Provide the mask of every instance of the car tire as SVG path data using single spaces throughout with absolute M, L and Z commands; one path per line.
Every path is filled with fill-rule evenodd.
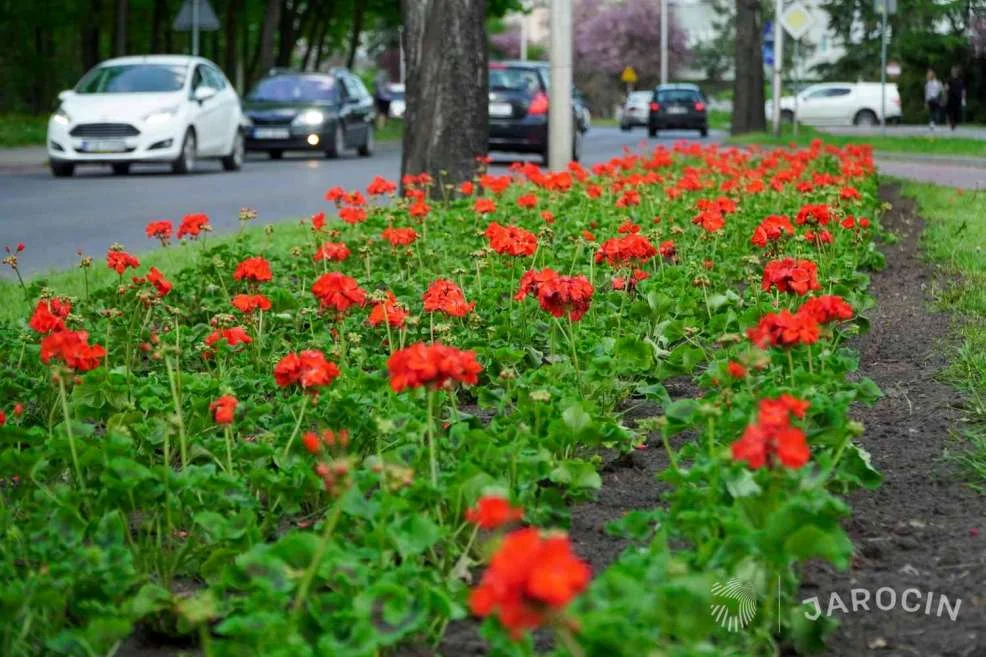
M 112 171 L 114 175 L 123 176 L 129 174 L 130 170 L 130 163 L 118 163 L 111 165 Z
M 53 176 L 57 178 L 71 177 L 74 173 L 75 165 L 72 163 L 49 161 L 50 170 Z
M 577 130 L 576 130 L 573 136 L 572 155 L 572 162 L 579 162 L 581 158 L 583 147 L 583 133 Z
M 245 141 L 242 132 L 237 130 L 230 153 L 221 159 L 222 168 L 226 171 L 237 171 L 241 169 L 245 158 Z
M 363 143 L 358 149 L 358 154 L 362 157 L 368 157 L 373 154 L 374 146 L 374 129 L 372 125 L 368 124 L 367 127 L 367 133 Z
M 795 117 L 794 112 L 790 110 L 781 110 L 781 123 L 791 125 L 794 123 Z
M 625 123 L 621 123 L 620 128 L 622 131 L 627 132 L 631 131 L 632 127 L 630 124 Z
M 197 143 L 194 131 L 190 129 L 186 131 L 182 144 L 181 150 L 178 156 L 171 166 L 172 172 L 176 174 L 188 174 L 194 171 L 196 163 L 197 147 Z
M 330 159 L 336 159 L 342 156 L 345 147 L 344 136 L 342 126 L 337 122 L 334 127 L 333 132 L 332 142 L 328 149 L 325 152 L 326 157 Z
M 700 129 L 700 136 L 705 139 L 708 135 L 708 127 L 704 127 Z
M 853 125 L 860 126 L 874 126 L 880 124 L 877 116 L 872 110 L 864 109 L 856 113 L 853 120 Z
M 657 137 L 659 132 L 657 127 L 653 126 L 648 126 L 648 135 L 652 138 Z
M 278 160 L 282 159 L 283 155 L 283 150 L 268 150 L 268 155 L 271 160 Z

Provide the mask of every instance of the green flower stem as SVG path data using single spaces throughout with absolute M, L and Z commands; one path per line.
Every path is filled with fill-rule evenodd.
M 71 425 L 72 423 L 68 403 L 63 373 L 57 376 L 58 382 L 60 399 L 65 421 L 66 431 L 69 441 L 70 450 L 76 478 L 84 498 L 86 495 L 86 489 L 85 482 L 82 476 L 78 458 L 76 445 Z
M 428 446 L 431 480 L 433 486 L 438 487 L 438 466 L 435 445 L 434 400 L 436 394 L 434 390 L 429 389 L 427 395 L 427 420 L 426 435 Z
M 181 406 L 180 395 L 178 389 L 177 379 L 178 375 L 175 370 L 170 358 L 166 358 L 165 361 L 169 379 L 169 383 L 172 395 L 179 432 L 180 449 L 182 469 L 186 468 L 188 464 L 188 451 L 187 436 L 182 413 Z
M 282 460 L 287 458 L 291 447 L 298 435 L 305 413 L 309 399 L 307 394 L 305 394 L 302 399 L 299 411 L 294 428 L 282 456 Z
M 585 657 L 585 653 L 581 647 L 576 641 L 570 630 L 563 626 L 558 626 L 556 629 L 556 634 L 560 642 L 570 654 L 573 657 Z
M 303 576 L 302 580 L 294 599 L 292 606 L 292 611 L 297 621 L 306 600 L 313 580 L 328 548 L 331 537 L 341 515 L 343 495 L 340 495 L 336 500 L 327 519 L 318 545 L 311 561 Z
M 228 423 L 224 428 L 225 448 L 226 446 L 227 473 L 232 474 L 233 473 L 232 452 L 232 431 L 230 426 Z

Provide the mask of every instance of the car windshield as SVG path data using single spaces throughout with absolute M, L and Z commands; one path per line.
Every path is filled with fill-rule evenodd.
M 536 92 L 541 90 L 541 84 L 537 71 L 529 68 L 490 68 L 489 73 L 489 83 L 490 89 L 500 90 Z
M 642 92 L 635 92 L 631 93 L 628 99 L 628 102 L 637 104 L 642 103 L 647 103 L 651 99 L 652 93 L 650 92 L 644 91 Z
M 700 100 L 699 94 L 692 90 L 675 89 L 673 90 L 658 90 L 658 102 L 667 104 L 678 103 L 692 103 Z
M 167 92 L 173 92 L 181 90 L 184 84 L 187 67 L 182 65 L 137 64 L 113 65 L 97 67 L 84 76 L 75 89 L 78 94 Z
M 279 102 L 334 102 L 338 100 L 338 86 L 334 77 L 325 76 L 280 75 L 261 80 L 248 96 L 250 100 L 256 101 Z

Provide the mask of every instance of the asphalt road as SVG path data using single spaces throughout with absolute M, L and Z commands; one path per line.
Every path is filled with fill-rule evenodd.
M 236 230 L 238 209 L 248 207 L 258 211 L 257 225 L 304 217 L 329 207 L 323 199 L 324 190 L 337 184 L 347 189 L 364 188 L 376 174 L 397 180 L 401 163 L 398 145 L 381 144 L 373 157 L 363 159 L 353 154 L 336 161 L 300 154 L 276 162 L 252 155 L 240 172 L 224 173 L 217 162 L 200 162 L 201 170 L 190 176 L 177 176 L 160 167 L 135 167 L 131 176 L 113 176 L 107 167 L 81 167 L 71 179 L 54 179 L 46 170 L 38 167 L 0 172 L 0 246 L 22 242 L 28 245 L 20 260 L 21 270 L 29 274 L 53 268 L 76 266 L 79 250 L 100 260 L 110 244 L 118 241 L 134 253 L 157 246 L 143 234 L 146 223 L 157 218 L 178 221 L 184 214 L 206 212 L 218 233 Z M 698 138 L 695 132 L 669 132 L 649 141 L 642 128 L 627 134 L 611 127 L 593 127 L 585 137 L 583 161 L 590 165 L 623 153 L 623 149 Z M 503 170 L 515 157 L 496 156 L 494 169 Z M 714 130 L 706 142 L 720 141 L 726 134 Z M 10 278 L 10 271 L 3 266 L 0 277 Z

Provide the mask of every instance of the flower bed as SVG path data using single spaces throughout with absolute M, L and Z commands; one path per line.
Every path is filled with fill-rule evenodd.
M 528 165 L 444 190 L 445 201 L 429 201 L 427 177 L 405 179 L 406 196 L 387 205 L 397 186 L 379 178 L 364 192 L 329 189 L 339 218 L 311 217 L 308 241 L 287 245 L 272 239 L 258 251 L 237 238 L 210 247 L 204 215 L 148 225 L 147 234 L 167 248 L 197 249 L 196 265 L 180 271 L 143 270 L 138 259 L 115 244 L 105 258 L 120 284 L 73 300 L 45 290 L 26 324 L 0 327 L 0 363 L 10 375 L 0 384 L 3 553 L 0 634 L 4 655 L 107 654 L 138 627 L 162 641 L 194 641 L 204 655 L 378 655 L 439 641 L 449 622 L 476 615 L 495 654 L 531 654 L 533 628 L 552 628 L 558 649 L 573 655 L 773 654 L 779 641 L 806 651 L 820 642 L 827 625 L 807 620 L 797 604 L 798 564 L 815 557 L 846 567 L 853 549 L 839 523 L 850 511 L 839 495 L 880 480 L 854 439 L 863 428 L 846 417 L 850 405 L 879 395 L 873 382 L 850 376 L 858 362 L 844 340 L 865 326 L 867 270 L 883 263 L 874 246 L 875 181 L 868 149 L 814 146 L 807 150 L 754 153 L 684 145 L 548 175 Z M 591 573 L 564 532 L 571 504 L 593 497 L 602 453 L 665 449 L 664 503 L 613 520 L 634 545 L 604 571 Z M 714 608 L 732 577 L 760 603 L 752 613 Z M 686 375 L 699 383 L 700 397 L 673 399 L 663 383 Z M 658 414 L 631 427 L 620 416 L 628 403 L 649 402 Z

